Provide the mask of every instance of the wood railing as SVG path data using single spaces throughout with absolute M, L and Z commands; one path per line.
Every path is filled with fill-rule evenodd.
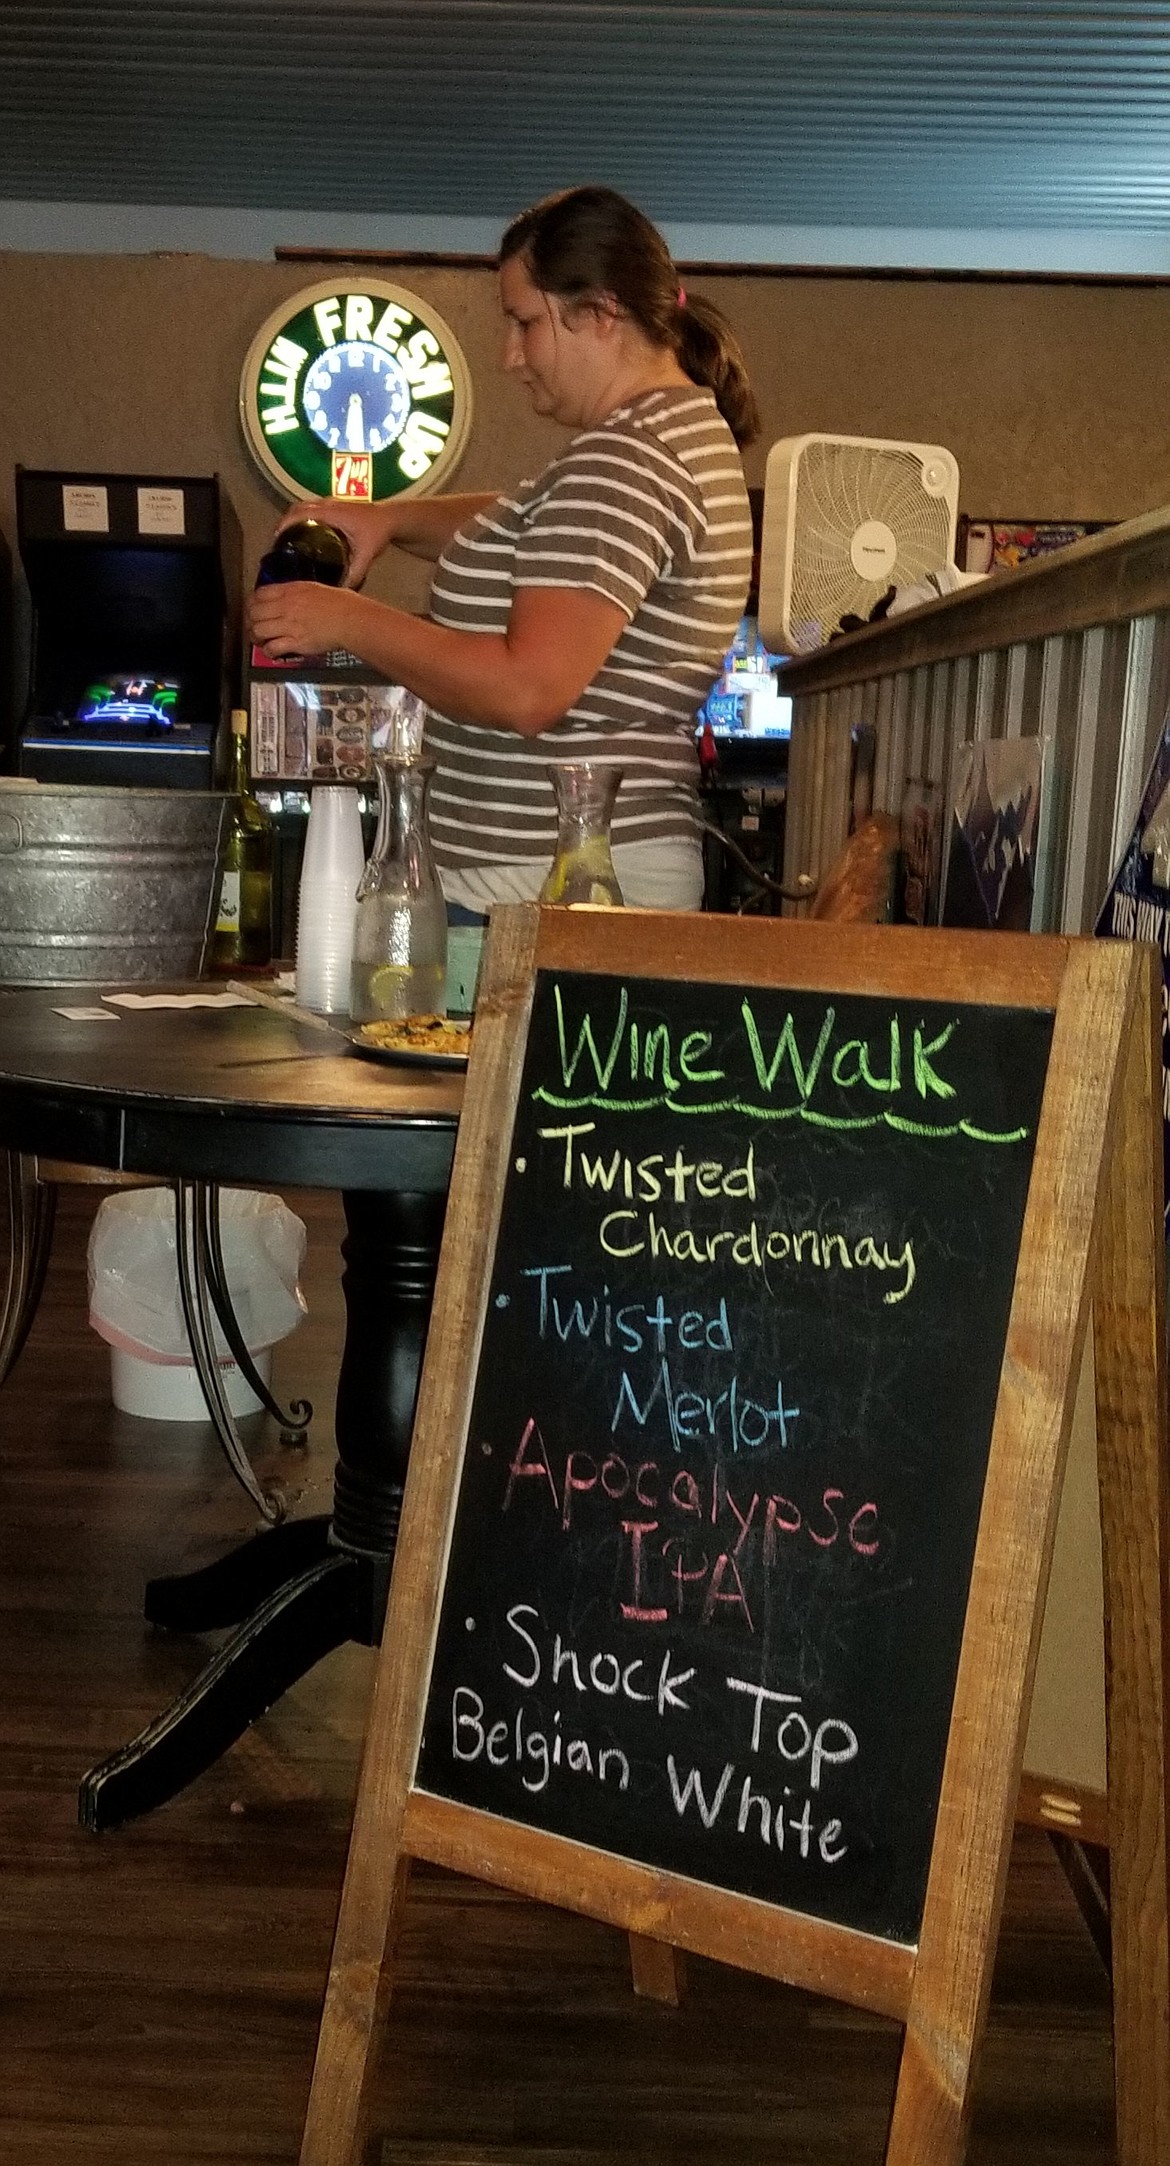
M 785 884 L 825 872 L 848 838 L 861 788 L 875 809 L 899 817 L 909 786 L 928 782 L 949 791 L 957 747 L 971 740 L 1035 735 L 1051 740 L 1045 774 L 1047 846 L 1040 874 L 1034 930 L 1089 932 L 1138 810 L 1143 780 L 1170 701 L 1170 508 L 1164 508 L 884 623 L 851 634 L 781 669 L 781 690 L 794 696 L 784 863 Z M 797 916 L 808 906 L 786 905 Z

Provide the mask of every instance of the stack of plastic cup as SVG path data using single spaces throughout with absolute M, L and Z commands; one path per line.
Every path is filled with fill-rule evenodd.
M 321 1014 L 348 1010 L 357 886 L 364 870 L 364 853 L 357 793 L 348 786 L 316 785 L 312 792 L 299 888 L 295 964 L 295 993 L 298 1004 Z

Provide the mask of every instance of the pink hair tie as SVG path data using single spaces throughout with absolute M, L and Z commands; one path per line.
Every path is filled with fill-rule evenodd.
M 681 310 L 687 306 L 687 298 L 685 290 L 680 283 L 677 291 L 676 302 L 677 307 Z

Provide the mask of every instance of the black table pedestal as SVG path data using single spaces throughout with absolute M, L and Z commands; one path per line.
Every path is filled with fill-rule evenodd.
M 261 1604 L 328 1556 L 332 1521 L 328 1513 L 282 1523 L 278 1528 L 259 1533 L 209 1565 L 188 1573 L 149 1580 L 145 1589 L 144 1614 L 147 1622 L 165 1629 L 193 1633 L 231 1627 L 246 1620 Z
M 334 1516 L 293 1521 L 254 1537 L 219 1561 L 198 1571 L 148 1583 L 145 1616 L 156 1625 L 184 1631 L 236 1628 L 183 1694 L 133 1740 L 94 1767 L 81 1783 L 79 1807 L 82 1824 L 94 1831 L 108 1829 L 164 1803 L 210 1764 L 324 1655 L 347 1640 L 377 1645 L 383 1623 L 445 1208 L 444 1194 L 349 1191 L 343 1197 L 348 1232 L 342 1246 L 347 1328 L 337 1394 Z
M 340 1545 L 361 1553 L 392 1554 L 397 1536 L 422 1359 L 427 1335 L 446 1206 L 446 1192 L 351 1192 L 343 1196 L 347 1233 L 342 1245 L 347 1330 L 337 1389 L 335 1418 L 338 1458 L 335 1479 L 333 1534 Z

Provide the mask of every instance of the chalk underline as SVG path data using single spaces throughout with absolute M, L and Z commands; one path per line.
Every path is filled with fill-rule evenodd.
M 833 1116 L 804 1105 L 779 1108 L 737 1098 L 688 1104 L 665 1092 L 641 1099 L 619 1100 L 594 1094 L 567 1098 L 538 1085 L 532 1092 L 532 1099 L 560 1111 L 596 1110 L 613 1114 L 630 1114 L 667 1110 L 677 1114 L 697 1116 L 734 1113 L 763 1121 L 779 1122 L 797 1119 L 837 1132 L 859 1132 L 883 1125 L 900 1134 L 942 1141 L 958 1135 L 980 1143 L 1008 1145 L 1025 1140 L 1030 1132 L 1026 1125 L 1007 1131 L 990 1131 L 964 1119 L 954 1123 L 934 1124 L 915 1121 L 888 1109 L 864 1117 Z

